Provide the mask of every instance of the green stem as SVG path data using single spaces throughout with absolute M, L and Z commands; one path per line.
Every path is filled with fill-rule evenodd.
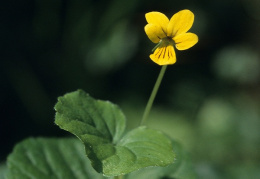
M 152 53 L 153 52 L 161 45 L 162 41 L 161 41 L 152 49 Z
M 168 65 L 166 65 L 162 66 L 162 67 L 158 77 L 153 89 L 149 99 L 146 106 L 142 119 L 140 123 L 140 125 L 143 125 L 147 119 L 147 118 L 149 114 L 154 100 L 160 85 L 163 77 L 165 73 L 167 66 Z

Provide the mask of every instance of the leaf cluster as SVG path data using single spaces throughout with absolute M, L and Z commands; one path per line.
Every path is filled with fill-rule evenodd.
M 8 166 L 7 179 L 22 178 L 35 178 L 39 179 L 50 178 L 78 178 L 100 178 L 124 175 L 127 179 L 138 178 L 153 178 L 174 177 L 177 175 L 182 175 L 181 166 L 185 163 L 183 159 L 183 151 L 179 144 L 169 138 L 159 131 L 142 126 L 138 127 L 127 132 L 125 131 L 126 119 L 124 115 L 118 106 L 108 101 L 96 100 L 83 91 L 79 90 L 64 95 L 58 98 L 58 102 L 55 106 L 56 113 L 55 122 L 60 128 L 74 134 L 79 140 L 72 138 L 29 138 L 18 144 L 8 158 Z

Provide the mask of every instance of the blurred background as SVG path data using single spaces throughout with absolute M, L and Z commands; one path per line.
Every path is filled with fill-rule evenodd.
M 251 179 L 260 178 L 260 92 L 260 0 L 214 0 L 210 1 L 202 0 L 184 0 L 180 1 L 166 0 L 128 0 L 30 0 L 24 1 L 12 0 L 1 2 L 0 41 L 1 58 L 0 63 L 0 108 L 1 112 L 0 129 L 0 173 L 6 169 L 5 164 L 6 158 L 16 143 L 30 136 L 56 137 L 67 136 L 67 132 L 60 130 L 54 123 L 54 107 L 57 97 L 78 89 L 83 89 L 95 98 L 112 101 L 120 106 L 128 119 L 128 129 L 136 127 L 139 123 L 144 109 L 160 69 L 161 68 L 148 58 L 154 45 L 144 33 L 145 19 L 144 14 L 151 11 L 159 11 L 164 13 L 169 17 L 180 10 L 189 8 L 195 15 L 195 22 L 190 32 L 196 33 L 199 37 L 199 43 L 187 51 L 177 51 L 177 64 L 168 67 L 153 108 L 147 125 L 152 128 L 160 129 L 183 145 L 184 149 L 189 152 L 197 178 L 213 179 L 222 178 Z

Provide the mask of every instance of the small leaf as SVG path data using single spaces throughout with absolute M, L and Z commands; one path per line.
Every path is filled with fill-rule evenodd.
M 45 138 L 29 138 L 16 145 L 12 153 L 8 156 L 7 163 L 8 166 L 7 179 L 33 179 L 31 178 L 40 179 L 61 179 L 104 179 L 105 177 L 95 171 L 91 166 L 89 160 L 85 156 L 85 155 L 82 143 L 78 140 L 74 139 L 57 139 L 53 138 L 49 139 Z
M 142 178 L 157 179 L 176 178 L 193 179 L 197 178 L 197 177 L 193 168 L 187 152 L 184 151 L 181 145 L 177 142 L 173 140 L 172 145 L 173 149 L 176 154 L 175 162 L 166 167 L 148 167 L 131 173 L 127 175 L 126 175 L 125 179 L 133 179 Z
M 109 102 L 105 101 L 96 100 L 81 90 L 67 94 L 63 97 L 60 97 L 55 107 L 56 112 L 55 123 L 61 128 L 70 132 L 78 137 L 85 145 L 86 153 L 89 158 L 90 159 L 95 170 L 102 173 L 107 176 L 115 176 L 128 173 L 141 168 L 151 166 L 166 166 L 172 163 L 174 159 L 174 154 L 172 150 L 171 140 L 164 136 L 161 132 L 143 127 L 140 127 L 131 131 L 124 136 L 122 136 L 125 129 L 125 118 L 119 107 Z
M 108 149 L 104 155 L 108 155 L 112 146 L 118 141 L 124 131 L 125 127 L 125 117 L 119 108 L 119 107 L 107 101 L 96 100 L 91 97 L 82 90 L 80 90 L 70 93 L 58 98 L 58 102 L 55 106 L 56 114 L 55 118 L 55 122 L 60 128 L 70 132 L 77 136 L 80 140 L 84 141 L 86 153 L 91 161 L 94 168 L 99 172 L 103 171 L 102 163 L 97 157 L 93 149 L 97 146 L 107 144 Z
M 171 145 L 171 141 L 162 134 L 161 132 L 143 127 L 139 127 L 131 131 L 126 135 L 120 141 L 114 148 L 113 153 L 110 154 L 110 157 L 105 158 L 101 158 L 98 152 L 96 152 L 98 158 L 102 160 L 103 166 L 103 170 L 104 174 L 108 176 L 112 176 L 120 174 L 125 174 L 145 167 L 152 166 L 166 166 L 172 163 L 174 159 L 174 156 Z M 105 147 L 103 151 L 105 153 Z
M 125 129 L 125 117 L 119 108 L 119 107 L 107 101 L 96 100 L 91 97 L 82 90 L 78 90 L 78 91 L 70 93 L 58 98 L 58 102 L 55 106 L 56 114 L 55 119 L 55 123 L 61 128 L 68 131 L 72 130 L 76 136 L 80 138 L 87 139 L 90 145 L 94 145 L 95 143 L 112 142 L 114 143 L 118 141 Z

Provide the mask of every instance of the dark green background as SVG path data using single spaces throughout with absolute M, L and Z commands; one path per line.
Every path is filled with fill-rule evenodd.
M 146 24 L 144 13 L 152 11 L 159 11 L 164 13 L 169 17 L 180 10 L 189 8 L 195 15 L 195 23 L 190 31 L 199 35 L 199 43 L 187 51 L 177 51 L 177 64 L 169 66 L 155 102 L 150 121 L 147 125 L 161 130 L 181 142 L 190 154 L 194 164 L 194 168 L 200 178 L 259 178 L 260 156 L 259 150 L 260 146 L 260 97 L 259 93 L 260 85 L 260 50 L 260 2 L 253 0 L 215 0 L 211 1 L 201 0 L 184 0 L 180 1 L 166 0 L 131 0 L 127 1 L 119 0 L 35 0 L 19 1 L 11 0 L 1 2 L 0 39 L 1 58 L 0 65 L 0 108 L 1 112 L 0 129 L 0 161 L 5 162 L 6 157 L 16 143 L 30 136 L 64 136 L 68 134 L 54 125 L 54 106 L 59 96 L 77 89 L 83 89 L 95 98 L 109 100 L 119 105 L 125 113 L 128 119 L 129 128 L 137 126 L 150 93 L 160 68 L 148 58 L 154 45 L 147 37 L 143 30 Z

